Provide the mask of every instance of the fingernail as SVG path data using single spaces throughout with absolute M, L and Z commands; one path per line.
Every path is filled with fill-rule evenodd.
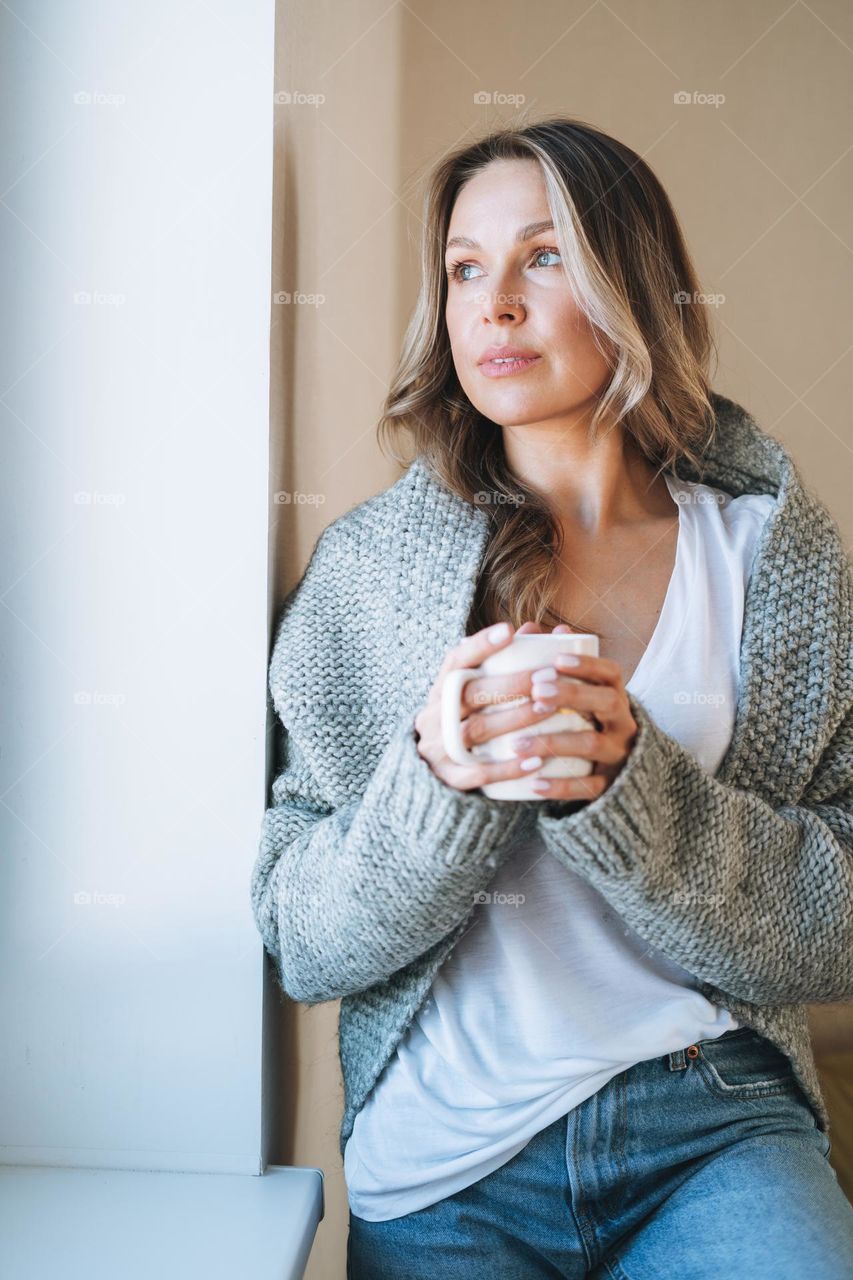
M 534 744 L 532 738 L 524 736 L 513 739 L 512 744 L 514 750 L 525 750 Z
M 488 640 L 494 644 L 506 638 L 509 634 L 510 629 L 509 624 L 504 622 L 497 625 L 490 629 L 487 635 Z
M 571 667 L 579 665 L 581 660 L 576 654 L 558 654 L 555 661 L 562 666 L 569 666 Z
M 525 771 L 534 770 L 542 765 L 543 762 L 542 757 L 534 756 L 526 759 L 520 763 L 520 768 Z
M 532 703 L 534 712 L 543 712 L 553 709 L 553 703 L 549 704 L 538 700 Z
M 547 793 L 550 789 L 550 781 L 546 779 L 536 779 L 531 782 L 531 789 L 538 793 Z
M 552 666 L 539 669 L 533 672 L 531 678 L 533 682 L 544 680 L 555 680 L 558 675 L 558 671 Z
M 558 684 L 550 682 L 540 683 L 535 680 L 532 685 L 532 691 L 537 698 L 545 698 L 556 695 L 558 691 Z

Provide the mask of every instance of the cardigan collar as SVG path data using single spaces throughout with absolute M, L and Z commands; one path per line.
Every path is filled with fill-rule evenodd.
M 722 781 L 735 777 L 748 748 L 749 785 L 777 802 L 807 783 L 829 730 L 835 680 L 843 677 L 837 667 L 846 660 L 846 645 L 838 643 L 849 620 L 843 617 L 840 575 L 832 576 L 832 556 L 814 554 L 822 535 L 834 540 L 838 554 L 841 542 L 827 510 L 804 490 L 796 465 L 780 443 L 762 431 L 748 412 L 737 404 L 713 392 L 716 429 L 700 475 L 684 462 L 677 468 L 680 478 L 703 482 L 733 494 L 768 493 L 777 499 L 758 544 L 746 601 L 740 660 L 741 676 L 733 739 L 717 774 Z M 407 704 L 422 705 L 448 648 L 464 638 L 489 531 L 485 510 L 447 490 L 419 456 L 397 482 L 378 496 L 383 547 L 394 557 L 396 568 L 392 607 L 401 654 L 411 655 L 399 689 Z M 800 766 L 780 778 L 773 762 L 793 754 Z M 789 691 L 788 707 L 779 706 L 780 683 Z

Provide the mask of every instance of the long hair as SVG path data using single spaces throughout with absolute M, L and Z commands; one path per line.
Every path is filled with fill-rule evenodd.
M 420 289 L 378 428 L 379 445 L 399 463 L 407 461 L 394 439 L 406 432 L 414 451 L 442 485 L 469 503 L 488 495 L 489 534 L 469 622 L 469 632 L 503 619 L 517 626 L 529 618 L 546 627 L 565 620 L 554 608 L 563 533 L 543 496 L 522 483 L 507 466 L 500 430 L 472 405 L 457 379 L 444 317 L 448 286 L 443 256 L 454 202 L 465 183 L 494 160 L 534 159 L 541 167 L 563 267 L 577 303 L 590 322 L 595 343 L 607 357 L 611 375 L 598 398 L 589 428 L 593 444 L 603 424 L 620 427 L 657 471 L 676 470 L 679 458 L 688 458 L 698 470 L 714 431 L 708 367 L 714 344 L 697 277 L 669 198 L 652 170 L 631 148 L 584 122 L 559 116 L 521 127 L 505 127 L 444 156 L 428 177 L 424 200 Z

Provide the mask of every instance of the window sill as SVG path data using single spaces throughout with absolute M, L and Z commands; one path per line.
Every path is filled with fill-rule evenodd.
M 261 1176 L 22 1166 L 0 1167 L 0 1232 L 5 1274 L 18 1277 L 58 1275 L 89 1280 L 149 1280 L 153 1276 L 204 1276 L 209 1280 L 250 1274 L 256 1280 L 301 1280 L 324 1207 L 322 1170 L 270 1165 Z

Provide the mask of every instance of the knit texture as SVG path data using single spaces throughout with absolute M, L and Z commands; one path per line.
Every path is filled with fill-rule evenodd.
M 789 1059 L 821 1129 L 830 1128 L 810 1045 L 805 1004 L 853 998 L 853 655 L 851 647 L 851 571 L 838 528 L 780 443 L 762 431 L 742 407 L 715 393 L 716 433 L 700 474 L 683 461 L 677 473 L 733 494 L 768 493 L 777 499 L 759 540 L 745 604 L 740 687 L 732 743 L 713 777 L 628 694 L 638 732 L 626 764 L 605 793 L 582 806 L 545 801 L 501 801 L 446 786 L 417 753 L 414 725 L 448 649 L 465 636 L 488 533 L 487 513 L 446 490 L 419 457 L 396 483 L 340 516 L 320 535 L 302 578 L 281 604 L 269 670 L 269 692 L 284 731 L 282 767 L 274 780 L 251 881 L 251 901 L 258 928 L 285 994 L 309 1005 L 340 998 L 339 1045 L 344 1085 L 341 1154 L 359 1111 L 430 988 L 434 976 L 470 923 L 476 900 L 518 841 L 538 827 L 550 853 L 594 885 L 638 934 L 694 974 L 704 995 L 770 1039 Z

